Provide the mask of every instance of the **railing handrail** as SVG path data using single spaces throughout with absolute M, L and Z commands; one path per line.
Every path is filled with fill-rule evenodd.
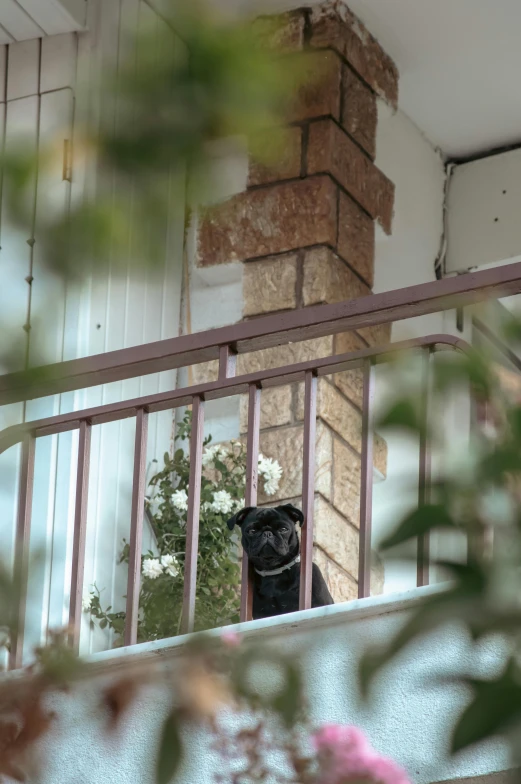
M 470 345 L 465 341 L 449 334 L 436 333 L 428 336 L 326 357 L 238 376 L 220 378 L 216 381 L 136 398 L 30 421 L 8 427 L 0 432 L 0 454 L 21 441 L 28 433 L 37 438 L 80 428 L 80 422 L 86 421 L 91 425 L 97 425 L 135 416 L 139 409 L 152 413 L 191 404 L 194 396 L 207 401 L 247 393 L 252 386 L 267 388 L 302 381 L 310 370 L 319 377 L 362 367 L 368 359 L 378 363 L 385 362 L 393 354 L 418 349 L 442 347 L 463 351 L 470 351 Z
M 521 262 L 512 264 L 333 304 L 315 306 L 267 316 L 233 325 L 42 367 L 34 371 L 0 375 L 0 405 L 81 389 L 217 359 L 223 346 L 238 354 L 414 317 L 479 302 L 490 296 L 512 295 L 521 292 Z M 44 377 L 36 382 L 38 372 Z
M 7 429 L 0 435 L 0 453 L 18 442 L 22 443 L 18 506 L 15 563 L 20 574 L 24 573 L 30 541 L 31 515 L 35 460 L 35 442 L 37 438 L 75 429 L 79 430 L 77 474 L 74 519 L 74 537 L 69 616 L 70 642 L 77 649 L 80 634 L 81 602 L 84 574 L 91 433 L 93 425 L 135 416 L 136 424 L 124 643 L 132 645 L 137 641 L 143 522 L 145 499 L 147 430 L 149 413 L 192 404 L 192 430 L 190 442 L 190 476 L 188 486 L 187 531 L 181 630 L 186 633 L 194 627 L 204 420 L 204 407 L 207 400 L 244 393 L 249 395 L 245 504 L 253 507 L 257 502 L 257 468 L 259 448 L 261 389 L 304 380 L 304 409 L 302 506 L 305 518 L 301 538 L 301 575 L 299 605 L 302 610 L 311 607 L 314 502 L 315 494 L 315 445 L 318 377 L 363 367 L 363 400 L 361 412 L 359 559 L 359 597 L 368 596 L 370 591 L 372 494 L 374 435 L 372 419 L 376 363 L 388 360 L 398 352 L 418 350 L 423 358 L 423 384 L 428 387 L 429 355 L 440 347 L 461 351 L 469 351 L 468 343 L 452 335 L 434 334 L 426 337 L 325 357 L 318 357 L 308 361 L 237 376 L 230 346 L 219 346 L 219 372 L 217 381 L 23 423 Z M 18 627 L 11 642 L 10 668 L 20 667 L 22 662 L 27 575 L 25 573 L 18 612 Z M 251 619 L 253 575 L 247 557 L 243 555 L 241 587 L 241 620 Z M 424 503 L 430 483 L 429 445 L 425 439 L 420 443 L 420 503 Z M 418 585 L 429 584 L 429 538 L 423 536 L 418 545 Z

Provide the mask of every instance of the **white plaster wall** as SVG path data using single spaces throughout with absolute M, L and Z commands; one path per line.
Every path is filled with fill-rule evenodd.
M 379 751 L 394 758 L 405 767 L 415 784 L 491 774 L 509 768 L 508 752 L 500 742 L 490 743 L 479 749 L 474 748 L 452 760 L 446 759 L 451 729 L 457 715 L 465 705 L 468 697 L 465 691 L 434 680 L 437 673 L 472 672 L 481 676 L 494 671 L 500 660 L 501 646 L 492 640 L 474 655 L 467 637 L 455 626 L 432 635 L 401 657 L 398 664 L 382 674 L 378 681 L 375 699 L 371 706 L 361 706 L 358 700 L 357 663 L 365 647 L 389 638 L 405 621 L 409 612 L 425 588 L 391 602 L 386 598 L 363 600 L 247 624 L 241 627 L 250 643 L 271 645 L 290 655 L 302 657 L 307 693 L 314 722 L 339 722 L 360 725 Z M 44 772 L 39 784 L 126 784 L 130 781 L 153 784 L 153 758 L 157 747 L 159 726 L 169 707 L 169 699 L 164 689 L 150 688 L 143 692 L 132 714 L 126 717 L 118 735 L 107 735 L 103 718 L 99 717 L 99 690 L 90 684 L 78 693 L 58 696 L 55 703 L 57 718 L 53 729 L 43 745 Z M 187 761 L 179 781 L 183 784 L 210 784 L 216 771 L 224 772 L 222 762 L 209 747 L 208 738 L 202 731 L 191 731 L 187 738 Z M 184 637 L 173 640 L 138 646 L 123 653 L 155 660 L 182 652 Z M 116 668 L 121 652 L 107 652 L 95 658 Z M 273 684 L 266 670 L 266 689 Z
M 379 101 L 376 164 L 395 184 L 395 203 L 392 233 L 389 237 L 378 231 L 376 244 L 374 292 L 378 293 L 435 280 L 435 262 L 442 247 L 445 170 L 441 155 L 411 120 L 401 111 L 393 112 L 384 102 Z M 417 503 L 417 480 L 419 460 L 418 441 L 388 432 L 386 436 L 388 447 L 387 479 L 373 487 L 373 540 L 376 544 L 395 524 L 406 511 Z M 431 314 L 394 323 L 392 329 L 392 341 L 398 341 L 430 334 L 447 332 L 467 337 L 455 331 L 455 312 Z M 392 593 L 412 588 L 416 582 L 416 567 L 412 561 L 386 559 L 384 593 Z M 467 429 L 460 424 L 469 420 L 465 402 L 455 401 L 441 414 L 447 433 L 454 433 L 459 421 L 460 438 L 465 439 Z M 377 368 L 377 405 L 381 406 L 394 390 L 385 365 Z M 418 381 L 417 373 L 410 377 L 413 383 Z M 447 454 L 437 456 L 438 464 Z M 437 545 L 433 541 L 433 555 Z
M 394 215 L 391 235 L 387 236 L 379 230 L 376 243 L 374 292 L 377 293 L 435 280 L 434 264 L 441 247 L 443 228 L 443 209 L 445 178 L 444 165 L 440 154 L 411 120 L 401 111 L 394 112 L 383 101 L 379 101 L 378 110 L 376 165 L 388 176 L 395 185 Z M 433 314 L 397 323 L 393 326 L 393 341 L 438 331 L 440 327 L 440 316 Z
M 196 247 L 198 222 L 196 218 L 192 223 L 187 237 L 188 284 L 184 293 L 184 328 L 188 334 L 241 322 L 243 315 L 243 263 L 239 262 L 203 267 L 196 265 Z M 232 140 L 231 144 L 214 145 L 213 169 L 210 173 L 212 184 L 208 194 L 207 205 L 219 203 L 246 189 L 249 164 L 248 157 L 239 140 Z M 205 436 L 211 435 L 215 443 L 239 437 L 239 418 L 240 398 L 236 396 L 207 402 L 205 408 Z M 188 384 L 187 371 L 182 369 L 179 380 L 182 385 Z M 176 415 L 177 421 L 182 417 L 183 411 L 178 411 Z

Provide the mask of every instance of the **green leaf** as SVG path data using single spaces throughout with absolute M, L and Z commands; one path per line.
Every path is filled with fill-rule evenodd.
M 292 727 L 297 719 L 300 710 L 302 706 L 302 687 L 300 670 L 292 662 L 286 661 L 285 686 L 283 690 L 274 697 L 272 704 L 273 709 L 277 711 L 288 728 Z
M 402 400 L 393 404 L 379 420 L 378 427 L 385 428 L 396 428 L 410 430 L 416 433 L 420 431 L 421 427 L 418 412 L 412 401 L 408 400 Z
M 471 384 L 475 392 L 484 398 L 488 398 L 494 386 L 494 381 L 490 365 L 485 356 L 481 355 L 477 350 L 473 350 L 462 355 L 453 355 L 445 357 L 439 357 L 435 371 L 435 387 L 437 391 L 444 392 L 462 385 Z
M 163 725 L 156 771 L 156 784 L 169 784 L 179 768 L 183 757 L 183 748 L 181 739 L 179 718 L 176 710 L 172 710 L 165 721 Z
M 480 564 L 473 563 L 465 564 L 455 564 L 441 561 L 437 563 L 454 576 L 456 583 L 451 590 L 427 598 L 386 646 L 369 649 L 362 658 L 359 667 L 359 682 L 362 695 L 367 696 L 371 683 L 379 671 L 411 643 L 421 638 L 428 633 L 446 624 L 448 620 L 459 621 L 468 626 L 478 623 L 483 616 L 484 595 L 487 589 L 487 576 Z
M 498 679 L 490 681 L 468 680 L 467 682 L 473 689 L 475 693 L 474 699 L 462 714 L 454 731 L 451 744 L 452 754 L 476 743 L 503 733 L 508 728 L 521 719 L 521 686 L 519 670 L 514 662 L 510 659 L 504 671 Z
M 483 458 L 480 468 L 480 473 L 483 479 L 489 483 L 500 481 L 508 474 L 521 472 L 521 452 L 516 444 L 497 449 L 489 455 Z
M 385 550 L 427 533 L 433 529 L 448 528 L 456 528 L 456 525 L 450 516 L 446 508 L 441 505 L 426 505 L 416 509 L 407 516 L 399 525 L 396 530 L 381 543 L 381 549 Z

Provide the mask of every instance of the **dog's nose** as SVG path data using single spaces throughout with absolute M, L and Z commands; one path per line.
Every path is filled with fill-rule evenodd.
M 267 538 L 271 538 L 273 537 L 273 533 L 270 531 L 265 531 L 264 533 L 264 537 Z

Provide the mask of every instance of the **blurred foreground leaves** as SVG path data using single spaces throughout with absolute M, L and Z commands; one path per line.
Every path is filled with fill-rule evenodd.
M 278 130 L 285 122 L 288 104 L 295 93 L 301 68 L 299 57 L 283 57 L 268 49 L 249 18 L 219 17 L 201 2 L 170 3 L 166 24 L 142 28 L 130 51 L 138 53 L 119 64 L 117 73 L 103 73 L 99 88 L 103 101 L 117 105 L 117 119 L 102 116 L 99 128 L 76 128 L 75 156 L 97 161 L 102 186 L 74 206 L 66 217 L 49 208 L 40 216 L 37 240 L 49 271 L 74 278 L 104 262 L 109 252 L 113 260 L 128 263 L 128 236 L 132 229 L 134 264 L 142 268 L 157 262 L 171 212 L 169 193 L 172 181 L 187 177 L 190 204 L 199 206 L 218 192 L 216 161 L 222 152 L 250 153 L 254 156 L 269 157 L 277 153 Z M 37 159 L 27 156 L 23 140 L 2 159 L 10 222 L 25 227 L 32 225 L 34 206 L 34 184 L 36 172 L 43 183 L 63 166 L 60 134 L 54 140 L 40 148 Z M 133 188 L 132 215 L 129 209 L 128 188 Z M 276 21 L 264 23 L 275 28 Z M 177 195 L 184 200 L 183 188 Z
M 52 139 L 41 139 L 36 155 L 26 153 L 31 147 L 21 135 L 2 156 L 4 216 L 9 226 L 33 239 L 36 182 L 39 192 L 37 232 L 31 243 L 37 243 L 39 272 L 73 282 L 106 270 L 110 261 L 111 273 L 139 274 L 163 264 L 166 238 L 172 223 L 173 209 L 185 206 L 185 224 L 192 210 L 220 197 L 223 157 L 228 167 L 237 156 L 249 155 L 265 164 L 276 157 L 283 139 L 288 110 L 296 93 L 302 70 L 299 54 L 281 55 L 267 45 L 276 33 L 278 21 L 264 18 L 260 27 L 244 16 L 222 15 L 199 0 L 180 3 L 172 0 L 161 7 L 166 24 L 140 25 L 139 35 L 119 51 L 128 53 L 111 73 L 104 69 L 98 83 L 87 88 L 101 97 L 101 106 L 114 106 L 114 112 L 102 112 L 96 126 L 82 126 L 77 112 L 73 149 L 73 181 L 81 181 L 82 171 L 98 171 L 95 188 L 86 186 L 79 199 L 77 192 L 67 212 L 63 211 L 63 199 L 53 200 L 53 186 L 62 181 L 64 162 L 63 139 L 71 136 L 68 128 L 58 130 Z M 14 343 L 0 313 L 0 368 L 18 367 L 25 348 Z
M 367 695 L 376 675 L 410 645 L 453 621 L 463 626 L 476 646 L 484 639 L 495 639 L 505 662 L 501 674 L 489 679 L 478 681 L 471 673 L 450 680 L 471 689 L 474 696 L 454 727 L 452 742 L 453 753 L 492 737 L 502 736 L 510 739 L 514 764 L 520 761 L 521 737 L 521 676 L 519 665 L 521 630 L 521 393 L 516 397 L 501 387 L 496 355 L 473 349 L 457 356 L 439 356 L 431 363 L 432 379 L 431 405 L 436 413 L 426 425 L 417 414 L 421 403 L 418 388 L 405 395 L 399 367 L 391 385 L 395 392 L 378 425 L 379 431 L 389 427 L 406 437 L 411 433 L 422 434 L 435 449 L 443 450 L 442 412 L 448 401 L 464 393 L 472 399 L 473 416 L 469 432 L 465 435 L 465 423 L 460 421 L 460 431 L 450 435 L 452 451 L 459 453 L 456 461 L 446 454 L 430 488 L 430 503 L 409 511 L 382 543 L 382 550 L 389 550 L 426 534 L 437 534 L 442 542 L 445 531 L 457 533 L 467 541 L 466 559 L 445 556 L 434 561 L 450 581 L 448 590 L 427 596 L 390 642 L 367 650 L 360 666 L 361 690 Z M 512 317 L 502 337 L 507 342 L 511 334 L 521 335 L 521 323 Z

